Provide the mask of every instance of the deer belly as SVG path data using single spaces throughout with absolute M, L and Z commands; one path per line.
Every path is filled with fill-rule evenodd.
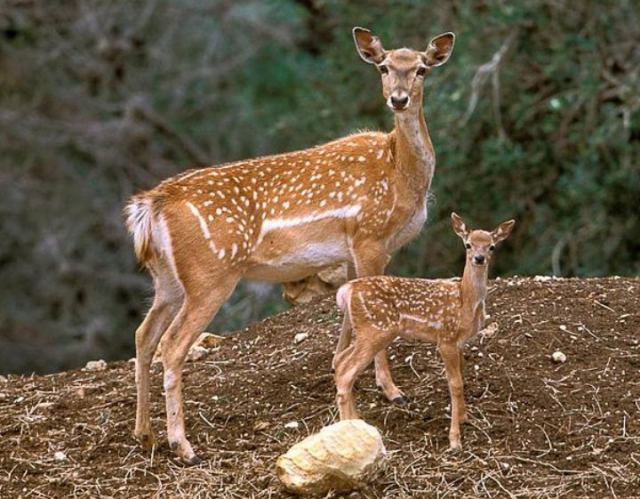
M 346 241 L 337 240 L 329 241 L 317 241 L 298 242 L 294 246 L 281 248 L 270 247 L 269 242 L 261 247 L 257 248 L 251 260 L 251 265 L 245 276 L 250 278 L 278 282 L 286 282 L 298 280 L 316 273 L 324 268 L 349 260 L 349 252 Z
M 426 197 L 423 203 L 411 216 L 402 228 L 392 237 L 388 246 L 391 252 L 394 252 L 414 238 L 421 230 L 427 218 L 427 208 Z

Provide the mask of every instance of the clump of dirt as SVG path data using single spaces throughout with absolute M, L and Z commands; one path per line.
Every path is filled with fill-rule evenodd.
M 613 278 L 581 280 L 515 278 L 491 282 L 487 311 L 498 326 L 496 334 L 475 339 L 466 348 L 465 396 L 469 406 L 470 422 L 463 427 L 463 452 L 448 451 L 448 391 L 441 361 L 432 344 L 397 342 L 390 349 L 395 380 L 413 399 L 406 408 L 388 404 L 375 387 L 372 369 L 359 378 L 356 397 L 363 419 L 381 429 L 390 457 L 385 472 L 360 495 L 364 497 L 507 496 L 515 497 L 606 496 L 630 497 L 640 490 L 639 410 L 640 388 L 637 377 L 640 360 L 640 279 Z M 276 497 L 284 495 L 273 471 L 276 458 L 303 437 L 336 420 L 335 391 L 330 366 L 341 318 L 331 297 L 286 312 L 255 325 L 224 342 L 203 359 L 186 365 L 185 392 L 188 433 L 195 448 L 208 462 L 203 466 L 187 469 L 174 462 L 165 439 L 160 365 L 153 366 L 152 418 L 160 443 L 151 453 L 141 449 L 131 437 L 135 412 L 133 365 L 125 362 L 110 364 L 105 371 L 74 371 L 45 376 L 9 376 L 0 386 L 0 497 L 152 497 Z M 565 363 L 553 362 L 551 355 L 558 349 L 566 355 Z M 306 331 L 308 338 L 296 345 L 294 335 Z

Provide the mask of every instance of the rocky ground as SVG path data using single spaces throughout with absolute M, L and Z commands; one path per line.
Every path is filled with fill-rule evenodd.
M 476 338 L 466 347 L 465 395 L 469 405 L 470 422 L 463 427 L 463 452 L 448 451 L 449 396 L 441 362 L 433 345 L 398 342 L 390 350 L 396 382 L 413 398 L 406 408 L 388 404 L 376 389 L 371 369 L 359 379 L 356 396 L 363 418 L 380 429 L 389 453 L 387 465 L 376 481 L 353 497 L 640 497 L 640 379 L 640 279 L 580 279 L 514 278 L 491 282 L 488 311 L 498 327 L 494 334 Z M 331 298 L 293 309 L 255 325 L 222 342 L 201 359 L 187 364 L 185 378 L 188 433 L 198 453 L 208 460 L 201 466 L 188 469 L 174 462 L 165 440 L 160 366 L 155 365 L 152 413 L 159 445 L 149 453 L 132 440 L 135 406 L 133 364 L 125 362 L 114 363 L 99 371 L 73 371 L 45 376 L 10 376 L 0 380 L 0 497 L 284 497 L 273 469 L 276 458 L 303 437 L 336 420 L 333 381 L 330 366 L 341 318 Z M 558 350 L 566 355 L 566 362 L 554 362 L 551 355 Z M 293 338 L 301 332 L 309 335 L 297 344 Z

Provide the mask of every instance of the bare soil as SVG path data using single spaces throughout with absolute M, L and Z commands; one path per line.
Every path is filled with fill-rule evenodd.
M 611 278 L 586 280 L 513 278 L 491 282 L 488 311 L 499 327 L 495 335 L 478 337 L 466 347 L 465 395 L 470 411 L 470 422 L 463 427 L 463 452 L 448 451 L 449 397 L 441 360 L 432 344 L 397 342 L 392 347 L 391 358 L 396 381 L 413 399 L 405 408 L 387 403 L 376 389 L 371 368 L 358 381 L 357 401 L 364 419 L 380 429 L 391 457 L 377 480 L 352 497 L 640 497 L 640 379 L 640 279 Z M 331 298 L 287 311 L 251 327 L 216 347 L 204 359 L 188 363 L 185 371 L 187 424 L 192 443 L 207 464 L 189 469 L 174 462 L 165 439 L 160 367 L 155 365 L 152 413 L 159 445 L 147 453 L 131 438 L 135 409 L 133 363 L 111 363 L 105 371 L 73 371 L 45 376 L 11 376 L 0 384 L 0 497 L 286 497 L 273 471 L 276 458 L 303 437 L 336 420 L 331 360 L 341 318 Z M 568 356 L 565 363 L 554 363 L 550 356 L 558 349 Z M 308 332 L 307 340 L 295 345 L 294 334 Z M 291 421 L 299 422 L 299 429 L 284 428 Z

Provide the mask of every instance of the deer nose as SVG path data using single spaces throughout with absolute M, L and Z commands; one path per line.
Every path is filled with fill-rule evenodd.
M 483 264 L 485 261 L 485 257 L 481 255 L 477 255 L 473 257 L 475 258 L 474 259 L 475 263 L 479 264 Z
M 399 110 L 405 109 L 408 105 L 409 101 L 409 96 L 406 95 L 398 97 L 392 95 L 390 99 L 392 105 L 394 109 Z

